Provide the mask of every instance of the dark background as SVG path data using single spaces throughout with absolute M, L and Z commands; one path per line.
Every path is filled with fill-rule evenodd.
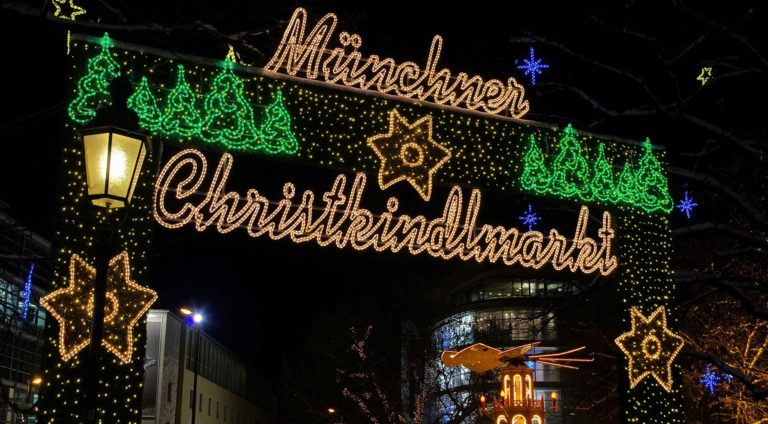
M 615 74 L 599 74 L 585 64 L 591 59 L 633 69 L 648 87 L 668 86 L 659 102 L 674 102 L 701 84 L 694 78 L 710 59 L 734 56 L 735 69 L 754 66 L 738 57 L 747 52 L 722 49 L 715 43 L 691 52 L 687 61 L 661 67 L 668 58 L 620 33 L 641 26 L 671 54 L 704 32 L 719 29 L 681 18 L 674 1 L 640 5 L 609 2 L 430 2 L 277 2 L 231 1 L 223 5 L 216 1 L 120 1 L 108 3 L 120 9 L 124 22 L 100 2 L 81 0 L 91 21 L 102 15 L 107 23 L 157 23 L 168 30 L 109 29 L 114 39 L 209 57 L 223 57 L 228 47 L 222 35 L 253 31 L 237 49 L 244 62 L 260 67 L 267 63 L 295 6 L 306 7 L 312 24 L 327 11 L 339 14 L 338 31 L 357 33 L 363 38 L 362 53 L 424 63 L 433 34 L 444 36 L 441 66 L 486 78 L 518 77 L 532 106 L 525 118 L 555 123 L 572 122 L 575 127 L 637 140 L 650 136 L 655 144 L 666 145 L 672 164 L 697 169 L 698 159 L 685 155 L 700 145 L 702 137 L 670 122 L 678 118 L 662 112 L 627 124 L 622 117 L 600 120 L 590 106 L 571 90 L 555 90 L 549 83 L 579 87 L 600 98 L 612 110 L 624 111 L 634 99 L 646 96 L 642 84 L 627 85 Z M 156 307 L 173 310 L 188 304 L 206 311 L 205 330 L 252 364 L 275 385 L 295 352 L 327 343 L 329 353 L 346 348 L 340 331 L 353 325 L 379 324 L 396 347 L 396 328 L 401 317 L 426 318 L 432 314 L 429 282 L 452 274 L 475 272 L 483 267 L 399 254 L 380 254 L 250 238 L 238 232 L 221 236 L 213 230 L 200 234 L 192 230 L 167 230 L 157 227 L 152 281 L 143 282 L 160 292 Z M 56 224 L 55 201 L 65 110 L 72 89 L 65 47 L 65 25 L 32 15 L 43 6 L 40 2 L 11 2 L 24 13 L 13 12 L 5 5 L 0 16 L 2 120 L 0 124 L 0 198 L 7 203 L 7 213 L 50 239 Z M 721 91 L 701 94 L 710 107 L 707 118 L 728 120 L 734 127 L 752 125 L 765 118 L 766 96 L 757 94 L 748 78 Z M 273 164 L 260 158 L 236 158 L 234 178 L 242 179 L 233 189 L 262 186 L 263 182 L 249 178 L 248 167 L 259 167 L 259 175 L 269 175 L 275 189 L 285 181 L 309 180 L 317 193 L 331 184 L 334 173 Z M 714 2 L 696 5 L 701 11 L 720 16 L 724 22 L 747 13 L 757 16 L 743 31 L 756 35 L 766 20 L 759 2 Z M 515 67 L 527 57 L 531 44 L 550 67 L 539 77 L 537 87 Z M 550 45 L 522 41 L 533 32 L 589 53 L 587 57 L 568 55 Z M 105 29 L 73 26 L 73 31 L 100 36 Z M 610 16 L 614 31 L 596 29 L 596 22 Z M 670 185 L 674 198 L 680 198 L 685 185 Z M 758 37 L 751 38 L 764 53 Z M 674 215 L 673 227 L 683 218 Z M 747 103 L 753 108 L 736 107 Z

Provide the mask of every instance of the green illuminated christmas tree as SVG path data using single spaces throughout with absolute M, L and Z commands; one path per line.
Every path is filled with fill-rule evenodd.
M 294 153 L 298 150 L 298 143 L 291 130 L 291 118 L 285 106 L 281 91 L 277 89 L 273 102 L 266 108 L 265 115 L 265 120 L 262 124 L 260 130 L 262 136 L 263 144 L 260 146 L 269 153 L 275 153 L 279 152 Z
M 559 151 L 552 168 L 552 179 L 548 190 L 553 194 L 566 197 L 578 197 L 584 200 L 590 199 L 589 186 L 589 166 L 582 152 L 582 147 L 575 135 L 575 131 L 569 123 L 565 130 L 565 134 L 560 140 Z
M 593 177 L 590 183 L 591 191 L 594 198 L 603 201 L 616 201 L 616 189 L 614 183 L 614 178 L 612 166 L 605 157 L 604 146 L 601 142 L 598 147 L 598 156 L 594 163 L 594 168 Z
M 531 134 L 529 140 L 529 146 L 524 157 L 524 170 L 520 181 L 523 188 L 527 190 L 532 190 L 541 193 L 546 192 L 550 182 L 550 175 L 546 165 L 544 155 L 536 143 L 534 135 Z
M 155 130 L 159 128 L 160 123 L 162 116 L 157 104 L 155 97 L 149 88 L 146 76 L 143 76 L 140 83 L 132 95 L 128 99 L 128 107 L 136 112 L 139 118 L 140 125 L 146 129 L 151 130 Z
M 161 122 L 161 130 L 166 133 L 177 135 L 183 137 L 188 137 L 199 134 L 202 121 L 200 115 L 195 106 L 196 98 L 196 94 L 192 91 L 185 78 L 185 71 L 183 65 L 179 64 L 177 68 L 177 78 L 175 87 L 170 92 Z
M 100 41 L 101 49 L 100 53 L 88 61 L 86 74 L 77 82 L 77 95 L 68 106 L 68 113 L 72 120 L 80 124 L 84 124 L 94 118 L 96 114 L 95 109 L 101 104 L 109 104 L 111 100 L 108 88 L 111 81 L 120 75 L 120 66 L 114 59 L 110 51 L 111 41 L 106 32 Z
M 644 150 L 643 156 L 640 160 L 638 169 L 636 173 L 636 177 L 638 193 L 638 203 L 648 211 L 661 210 L 669 212 L 673 207 L 673 202 L 668 190 L 667 180 L 663 173 L 660 163 L 652 152 L 652 145 L 647 137 L 643 144 Z
M 224 67 L 215 78 L 212 84 L 210 92 L 204 98 L 204 120 L 201 126 L 201 135 L 207 142 L 219 142 L 232 149 L 242 150 L 247 149 L 256 149 L 261 142 L 260 136 L 255 128 L 252 107 L 245 97 L 243 90 L 244 85 L 241 79 L 232 72 L 233 63 L 227 59 Z
M 620 174 L 616 191 L 620 201 L 627 203 L 634 204 L 637 202 L 638 198 L 637 183 L 635 175 L 630 162 L 627 160 Z

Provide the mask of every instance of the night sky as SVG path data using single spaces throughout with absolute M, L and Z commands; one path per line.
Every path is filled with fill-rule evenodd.
M 480 267 L 402 254 L 382 254 L 296 244 L 266 238 L 252 239 L 239 232 L 221 236 L 212 229 L 202 234 L 190 229 L 168 231 L 157 226 L 152 281 L 143 282 L 160 292 L 155 307 L 176 310 L 184 304 L 204 309 L 206 314 L 205 330 L 252 364 L 272 382 L 280 375 L 281 352 L 301 348 L 320 322 L 335 322 L 338 328 L 401 316 L 428 315 L 430 302 L 420 286 L 424 280 L 477 271 Z M 629 66 L 650 58 L 614 37 L 596 32 L 584 23 L 603 13 L 621 14 L 621 6 L 590 5 L 587 10 L 578 2 L 500 2 L 496 4 L 435 2 L 433 7 L 412 11 L 410 2 L 296 2 L 309 10 L 314 21 L 328 11 L 340 14 L 339 30 L 359 33 L 363 40 L 362 52 L 422 63 L 426 58 L 433 34 L 445 37 L 441 64 L 451 69 L 490 78 L 518 77 L 527 87 L 532 110 L 525 118 L 556 123 L 573 122 L 577 128 L 588 118 L 576 100 L 553 96 L 545 101 L 516 67 L 528 54 L 529 43 L 509 41 L 533 32 L 588 48 L 594 58 L 620 56 Z M 5 11 L 1 14 L 3 57 L 0 97 L 5 105 L 0 131 L 0 198 L 9 204 L 7 213 L 49 238 L 56 224 L 55 202 L 62 133 L 70 87 L 62 25 Z M 206 20 L 225 33 L 270 28 L 269 32 L 249 39 L 263 54 L 241 51 L 245 61 L 263 67 L 276 46 L 294 5 L 267 5 L 252 1 L 232 2 L 219 8 L 219 2 L 168 2 L 153 8 L 155 1 L 117 2 L 132 22 L 157 22 L 173 25 L 197 19 Z M 310 184 L 317 193 L 331 186 L 334 172 L 275 163 L 262 157 L 235 158 L 234 189 L 273 187 L 275 194 L 284 181 L 296 181 L 299 189 Z M 226 43 L 212 34 L 183 30 L 169 36 L 153 32 L 109 30 L 114 39 L 217 58 L 226 53 Z M 552 81 L 568 84 L 576 81 L 598 93 L 611 93 L 611 78 L 594 79 L 580 68 L 584 63 L 539 45 L 536 52 L 551 67 L 538 77 L 540 84 Z M 638 140 L 650 136 L 669 147 L 672 155 L 687 148 L 685 136 L 664 132 L 663 118 L 650 118 L 646 127 L 624 127 L 617 121 L 590 130 Z M 684 34 L 690 28 L 674 25 L 675 16 L 655 13 L 650 7 L 638 18 L 661 34 L 676 31 Z M 614 93 L 608 98 L 613 106 L 621 109 L 624 98 L 638 93 Z M 83 27 L 81 32 L 100 36 L 101 30 Z M 668 77 L 660 74 L 648 74 L 649 81 Z M 680 84 L 696 84 L 693 75 Z M 216 161 L 218 154 L 210 154 L 208 163 Z M 557 101 L 571 102 L 566 108 Z

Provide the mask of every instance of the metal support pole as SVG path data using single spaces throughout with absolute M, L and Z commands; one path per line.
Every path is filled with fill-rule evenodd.
M 97 423 L 96 411 L 98 402 L 97 393 L 98 383 L 100 376 L 102 353 L 101 345 L 103 337 L 104 311 L 106 296 L 107 275 L 110 255 L 110 244 L 111 230 L 107 228 L 101 228 L 97 230 L 95 267 L 96 271 L 96 277 L 93 297 L 93 311 L 91 333 L 91 339 L 88 351 L 85 378 L 86 397 L 85 401 L 86 411 L 85 417 L 87 423 Z
M 195 424 L 195 420 L 197 408 L 197 401 L 198 397 L 197 388 L 197 383 L 199 368 L 200 335 L 200 324 L 196 322 L 195 350 L 194 363 L 193 392 L 191 424 Z

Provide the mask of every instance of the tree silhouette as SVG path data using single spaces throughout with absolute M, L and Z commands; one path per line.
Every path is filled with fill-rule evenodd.
M 202 121 L 199 113 L 195 106 L 197 96 L 191 89 L 185 78 L 185 73 L 184 66 L 180 64 L 177 67 L 177 75 L 176 84 L 169 94 L 161 122 L 160 126 L 163 132 L 180 136 L 181 137 L 190 137 L 194 135 L 199 134 Z
M 285 106 L 281 91 L 277 90 L 274 98 L 271 104 L 266 107 L 265 114 L 265 118 L 260 128 L 263 144 L 260 146 L 269 153 L 276 153 L 280 152 L 295 153 L 298 149 L 298 143 L 291 130 L 291 118 Z
M 252 107 L 245 97 L 243 90 L 244 85 L 241 79 L 232 72 L 233 62 L 226 60 L 223 69 L 219 72 L 212 83 L 211 88 L 204 100 L 204 120 L 201 126 L 201 135 L 206 141 L 221 143 L 227 147 L 236 150 L 255 149 L 261 142 L 260 136 L 255 128 Z
M 522 187 L 527 190 L 532 190 L 541 193 L 545 193 L 550 184 L 550 174 L 547 168 L 544 155 L 536 143 L 534 135 L 530 134 L 529 145 L 524 158 L 524 170 L 520 180 Z
M 552 180 L 548 190 L 553 194 L 565 197 L 578 197 L 584 200 L 589 199 L 589 167 L 587 162 L 582 153 L 582 147 L 571 124 L 567 125 L 564 136 L 560 139 L 559 150 L 552 167 Z
M 77 96 L 69 103 L 68 112 L 71 119 L 78 123 L 83 124 L 96 117 L 96 109 L 99 105 L 110 103 L 110 97 L 108 88 L 111 81 L 120 75 L 120 66 L 114 59 L 110 51 L 111 41 L 106 32 L 100 41 L 101 50 L 98 55 L 89 60 L 87 67 L 87 73 L 77 82 Z
M 598 147 L 598 155 L 594 163 L 594 170 L 593 177 L 590 183 L 591 192 L 594 197 L 595 198 L 602 201 L 616 201 L 616 190 L 614 182 L 613 168 L 605 157 L 604 146 L 601 142 Z
M 661 210 L 667 212 L 671 211 L 674 205 L 668 190 L 667 180 L 659 163 L 652 151 L 652 145 L 647 137 L 643 145 L 644 149 L 644 153 L 639 163 L 639 167 L 636 174 L 637 187 L 638 191 L 638 200 L 648 211 Z
M 136 112 L 139 118 L 139 122 L 141 126 L 149 130 L 154 130 L 158 129 L 162 115 L 158 107 L 155 97 L 149 87 L 147 77 L 143 76 L 140 83 L 132 95 L 128 99 L 128 107 Z

